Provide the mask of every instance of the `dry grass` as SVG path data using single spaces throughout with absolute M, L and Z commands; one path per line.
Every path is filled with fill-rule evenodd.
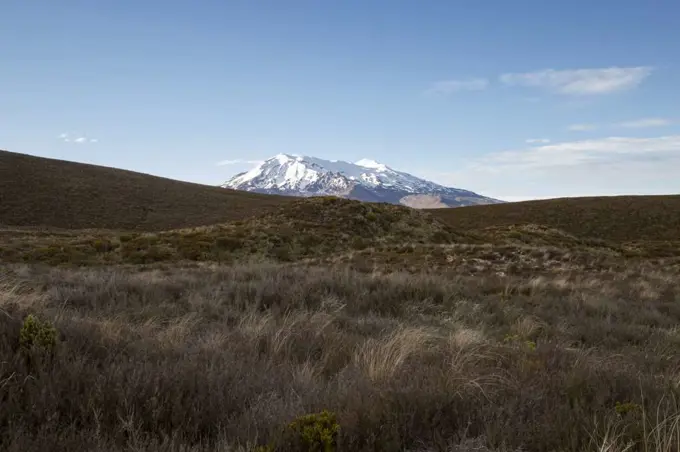
M 677 450 L 678 410 L 680 294 L 676 272 L 631 264 L 627 269 L 593 274 L 562 274 L 539 278 L 522 276 L 418 274 L 367 274 L 343 268 L 299 267 L 271 265 L 172 267 L 151 270 L 108 268 L 74 270 L 26 266 L 6 267 L 0 297 L 0 449 L 9 451 L 44 450 L 244 450 L 278 437 L 280 427 L 301 414 L 328 409 L 337 413 L 341 428 L 338 450 L 432 451 L 436 450 L 539 451 L 627 450 L 654 451 Z M 52 355 L 24 353 L 17 345 L 22 319 L 30 312 L 55 324 L 60 338 Z
M 379 382 L 391 379 L 410 357 L 422 351 L 428 343 L 430 336 L 427 331 L 422 328 L 406 327 L 397 330 L 379 339 L 369 339 L 360 347 L 355 356 L 355 360 L 361 370 L 374 382 Z

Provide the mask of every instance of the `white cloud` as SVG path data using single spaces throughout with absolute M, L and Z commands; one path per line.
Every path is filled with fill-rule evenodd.
M 492 169 L 500 167 L 531 168 L 539 168 L 559 166 L 569 166 L 585 164 L 629 157 L 637 157 L 654 154 L 680 153 L 680 135 L 649 138 L 611 137 L 599 139 L 566 142 L 532 147 L 526 150 L 514 151 L 507 151 L 493 154 L 477 164 L 483 166 L 487 165 Z
M 58 137 L 61 141 L 66 142 L 71 142 L 79 144 L 88 143 L 97 143 L 99 139 L 88 138 L 84 136 L 77 136 L 73 137 L 67 133 L 63 133 L 58 136 Z
M 590 131 L 602 128 L 646 128 L 667 126 L 674 124 L 673 120 L 665 118 L 643 118 L 641 119 L 601 125 L 584 123 L 578 124 L 573 124 L 567 127 L 569 131 Z
M 568 125 L 568 130 L 573 131 L 588 131 L 597 129 L 598 126 L 594 124 L 573 124 L 569 126 Z
M 680 193 L 680 139 L 680 134 L 647 138 L 623 137 L 607 137 L 598 139 L 563 142 L 546 145 L 528 146 L 523 149 L 491 154 L 466 162 L 450 162 L 450 166 L 461 168 L 452 172 L 422 171 L 423 176 L 441 184 L 470 190 L 499 199 L 515 201 L 519 200 L 579 196 L 591 196 L 637 194 L 661 194 Z M 448 166 L 440 162 L 437 167 L 442 168 Z
M 517 202 L 534 200 L 545 199 L 549 199 L 550 197 L 535 196 L 529 195 L 517 195 L 509 194 L 503 195 L 502 193 L 499 195 L 486 193 L 485 195 L 496 199 L 500 199 L 507 202 Z
M 640 128 L 657 127 L 666 126 L 672 124 L 671 120 L 664 118 L 644 118 L 642 119 L 622 122 L 614 125 L 619 127 L 630 128 Z
M 259 164 L 263 162 L 259 160 L 248 160 L 238 159 L 234 159 L 232 160 L 224 160 L 217 162 L 218 167 L 219 166 L 224 166 L 240 164 Z
M 594 95 L 605 94 L 632 89 L 638 85 L 653 72 L 653 68 L 646 66 L 636 67 L 616 67 L 589 69 L 562 70 L 548 69 L 533 72 L 521 73 L 507 73 L 500 76 L 499 80 L 504 84 L 510 86 L 520 86 L 540 88 L 566 95 Z
M 486 89 L 489 83 L 488 79 L 478 78 L 470 78 L 472 79 L 448 80 L 440 81 L 433 83 L 431 87 L 425 92 L 428 94 L 432 94 L 447 95 L 463 91 L 480 91 Z
M 549 139 L 534 138 L 532 139 L 528 139 L 527 138 L 526 143 L 531 144 L 541 144 L 550 143 L 551 140 Z

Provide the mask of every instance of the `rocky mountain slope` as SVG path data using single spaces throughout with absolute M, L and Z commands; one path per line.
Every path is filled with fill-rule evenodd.
M 502 202 L 467 190 L 446 187 L 391 168 L 374 160 L 363 159 L 355 163 L 325 160 L 313 157 L 279 154 L 261 163 L 249 171 L 238 174 L 225 183 L 222 187 L 260 193 L 307 197 L 312 196 L 337 196 L 350 199 L 373 202 L 385 202 L 419 208 L 453 207 L 483 204 L 494 204 Z

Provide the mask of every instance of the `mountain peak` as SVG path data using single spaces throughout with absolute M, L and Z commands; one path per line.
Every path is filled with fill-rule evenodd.
M 315 157 L 281 153 L 269 158 L 249 171 L 238 174 L 224 184 L 222 187 L 255 192 L 299 196 L 318 196 L 329 195 L 368 201 L 410 205 L 417 207 L 425 204 L 443 207 L 476 204 L 483 204 L 499 202 L 469 191 L 440 185 L 403 172 L 396 171 L 383 164 L 371 159 L 365 158 L 354 163 L 338 160 L 326 160 Z
M 385 171 L 387 168 L 387 166 L 376 161 L 371 159 L 367 159 L 365 158 L 355 162 L 355 165 L 357 165 L 362 167 L 375 169 L 379 171 Z
M 279 164 L 283 165 L 291 161 L 298 161 L 302 160 L 302 157 L 292 154 L 286 154 L 280 153 L 282 154 L 278 154 L 271 158 L 266 160 L 265 162 L 273 161 L 274 160 L 278 162 Z

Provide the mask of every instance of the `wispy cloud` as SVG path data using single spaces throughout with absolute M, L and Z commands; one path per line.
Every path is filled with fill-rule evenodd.
M 658 127 L 670 125 L 674 122 L 669 119 L 665 118 L 643 118 L 637 120 L 627 121 L 615 124 L 615 126 L 627 128 L 643 128 Z
M 598 128 L 598 126 L 594 124 L 589 124 L 584 123 L 580 124 L 573 124 L 569 126 L 568 125 L 568 130 L 573 131 L 589 131 L 594 130 Z
M 605 128 L 649 128 L 667 126 L 675 124 L 677 121 L 670 119 L 657 117 L 655 118 L 645 118 L 627 121 L 605 124 L 587 124 L 589 123 L 573 124 L 567 127 L 569 131 L 588 131 Z
M 58 137 L 61 141 L 69 143 L 70 142 L 78 144 L 91 143 L 96 143 L 100 140 L 93 138 L 89 138 L 85 136 L 80 135 L 76 135 L 72 136 L 67 133 L 61 133 Z
M 586 69 L 563 70 L 547 69 L 533 72 L 519 73 L 507 73 L 500 76 L 499 80 L 504 84 L 510 86 L 520 86 L 540 88 L 565 95 L 595 95 L 606 94 L 633 89 L 652 73 L 653 68 L 646 66 L 636 67 L 617 67 Z
M 489 84 L 489 80 L 482 78 L 469 78 L 471 79 L 448 80 L 439 81 L 432 84 L 430 88 L 425 92 L 429 94 L 448 95 L 463 91 L 480 91 L 486 89 Z
M 218 167 L 219 166 L 226 166 L 240 164 L 259 164 L 263 162 L 260 160 L 248 160 L 238 159 L 234 159 L 232 160 L 224 160 L 217 162 Z
M 553 167 L 571 166 L 611 160 L 651 157 L 658 159 L 677 154 L 680 150 L 680 135 L 673 135 L 650 138 L 612 137 L 590 140 L 573 141 L 533 147 L 524 150 L 514 151 L 507 151 L 493 154 L 476 163 L 476 168 L 487 167 L 492 170 L 501 168 L 530 169 Z
M 456 187 L 462 187 L 497 199 L 512 200 L 575 196 L 663 194 L 680 193 L 680 180 L 677 176 L 680 172 L 680 134 L 644 138 L 612 136 L 597 139 L 577 140 L 547 144 L 527 145 L 523 148 L 488 154 L 471 160 L 453 165 L 456 169 L 447 173 L 440 173 L 447 165 L 437 165 L 427 174 L 430 179 L 441 184 Z
M 531 144 L 541 144 L 550 143 L 551 139 L 537 138 L 526 139 L 526 143 Z

